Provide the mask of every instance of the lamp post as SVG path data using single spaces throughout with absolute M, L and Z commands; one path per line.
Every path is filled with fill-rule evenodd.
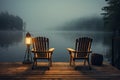
M 32 62 L 32 56 L 30 50 L 30 46 L 32 43 L 32 38 L 30 33 L 28 32 L 27 31 L 25 39 L 25 43 L 27 47 L 25 53 L 23 64 L 31 64 Z

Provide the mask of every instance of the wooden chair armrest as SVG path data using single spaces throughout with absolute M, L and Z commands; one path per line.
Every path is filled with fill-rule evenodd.
M 55 48 L 51 48 L 50 47 L 49 52 L 53 52 Z
M 67 48 L 68 51 L 71 52 L 75 52 L 75 50 L 71 48 Z
M 54 50 L 54 48 L 51 48 L 47 51 L 49 52 L 48 55 L 49 53 L 49 57 L 53 55 L 52 54 Z

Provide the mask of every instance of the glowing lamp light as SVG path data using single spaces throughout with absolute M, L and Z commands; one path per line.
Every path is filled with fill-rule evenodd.
M 25 44 L 27 45 L 31 45 L 32 44 L 32 40 L 31 35 L 29 32 L 27 32 L 25 40 Z
M 31 45 L 32 43 L 31 37 L 27 38 L 29 37 L 26 37 L 25 44 L 27 45 Z

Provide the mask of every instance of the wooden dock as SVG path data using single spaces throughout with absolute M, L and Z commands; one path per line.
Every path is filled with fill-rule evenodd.
M 83 63 L 79 63 L 79 64 L 77 63 L 76 67 L 71 67 L 68 62 L 53 62 L 52 68 L 51 66 L 49 70 L 48 71 L 47 63 L 38 63 L 38 68 L 34 70 L 31 69 L 32 65 L 30 64 L 23 64 L 20 62 L 12 62 L 14 63 L 10 62 L 1 62 L 0 65 L 0 80 L 120 80 L 120 70 L 117 69 L 108 64 L 106 64 L 106 63 L 101 66 L 92 66 L 92 70 L 89 70 L 87 66 L 83 66 Z

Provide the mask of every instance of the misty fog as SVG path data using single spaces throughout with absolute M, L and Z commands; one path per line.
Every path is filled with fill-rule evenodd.
M 77 19 L 91 17 L 91 16 L 102 17 L 100 14 L 102 13 L 102 12 L 101 8 L 106 4 L 104 0 L 0 0 L 0 12 L 4 12 L 6 11 L 11 14 L 16 15 L 21 17 L 26 24 L 25 24 L 27 32 L 28 31 L 34 31 L 49 30 L 53 30 L 57 28 L 59 29 L 60 27 L 65 25 L 66 23 Z

